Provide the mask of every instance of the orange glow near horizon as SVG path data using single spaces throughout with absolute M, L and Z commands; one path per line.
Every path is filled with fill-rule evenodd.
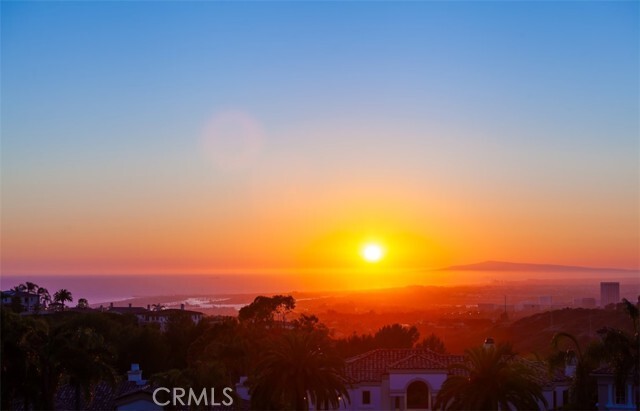
M 416 182 L 404 181 L 394 184 L 368 184 L 351 181 L 333 181 L 324 187 L 318 182 L 313 188 L 302 184 L 279 191 L 278 202 L 271 193 L 276 188 L 259 179 L 234 200 L 203 192 L 182 201 L 151 196 L 158 206 L 147 208 L 133 194 L 131 203 L 96 203 L 90 195 L 75 202 L 56 197 L 47 203 L 33 202 L 29 208 L 38 219 L 3 219 L 2 272 L 6 274 L 197 274 L 249 272 L 355 272 L 354 285 L 371 271 L 384 283 L 383 272 L 413 281 L 407 272 L 492 260 L 605 267 L 637 268 L 637 234 L 626 229 L 625 220 L 614 215 L 599 219 L 596 214 L 586 226 L 583 220 L 556 210 L 553 203 L 535 203 L 535 211 L 526 212 L 506 196 L 494 201 L 472 203 L 473 193 L 450 193 L 447 203 L 424 193 Z M 359 252 L 366 243 L 378 243 L 388 252 L 376 264 L 364 264 Z M 5 202 L 3 212 L 18 215 L 17 204 Z M 447 192 L 445 188 L 433 185 L 434 192 Z

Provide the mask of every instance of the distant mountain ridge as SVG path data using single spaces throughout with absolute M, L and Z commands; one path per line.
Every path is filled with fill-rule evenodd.
M 547 272 L 551 271 L 556 272 L 608 272 L 635 273 L 637 270 L 614 268 L 605 268 L 574 266 L 545 264 L 519 263 L 499 261 L 485 261 L 479 263 L 451 266 L 441 269 L 443 271 L 510 271 L 533 272 Z

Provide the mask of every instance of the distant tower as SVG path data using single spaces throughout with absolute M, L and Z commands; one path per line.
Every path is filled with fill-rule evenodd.
M 508 321 L 507 306 L 507 297 L 505 294 L 504 299 L 504 310 L 500 318 L 501 321 Z
M 610 304 L 615 304 L 620 302 L 620 287 L 619 282 L 600 282 L 600 295 L 601 307 L 605 307 Z

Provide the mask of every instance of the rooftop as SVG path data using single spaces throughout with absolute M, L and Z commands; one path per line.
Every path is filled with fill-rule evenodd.
M 447 370 L 450 364 L 463 362 L 465 357 L 458 355 L 453 355 L 439 354 L 427 349 L 376 349 L 352 358 L 347 359 L 345 367 L 347 377 L 352 383 L 371 382 L 380 382 L 385 374 L 388 374 L 390 370 L 407 370 L 411 369 L 430 370 Z

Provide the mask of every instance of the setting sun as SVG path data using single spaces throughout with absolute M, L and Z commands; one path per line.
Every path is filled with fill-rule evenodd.
M 362 249 L 361 253 L 363 258 L 368 262 L 374 263 L 380 261 L 384 254 L 384 250 L 380 245 L 376 244 L 366 244 Z

